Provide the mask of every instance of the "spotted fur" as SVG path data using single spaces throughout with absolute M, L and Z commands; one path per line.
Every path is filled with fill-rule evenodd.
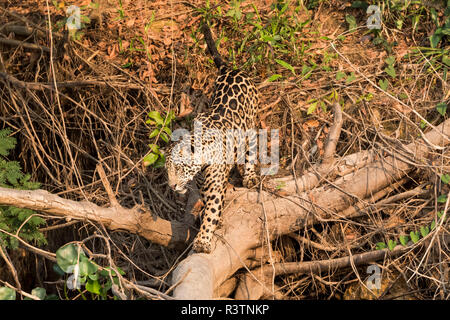
M 256 140 L 254 140 L 255 130 L 249 132 L 247 140 L 241 134 L 256 128 L 255 118 L 258 110 L 258 91 L 243 71 L 229 69 L 222 61 L 214 45 L 209 29 L 205 23 L 203 30 L 208 47 L 220 72 L 216 80 L 214 92 L 211 102 L 211 111 L 198 114 L 195 120 L 202 124 L 202 140 L 196 142 L 193 134 L 190 138 L 178 143 L 167 152 L 166 163 L 169 185 L 172 189 L 180 193 L 185 193 L 188 184 L 191 180 L 195 180 L 200 190 L 204 206 L 201 218 L 201 224 L 199 232 L 194 240 L 193 249 L 197 252 L 209 253 L 212 249 L 211 242 L 213 233 L 220 222 L 223 210 L 225 193 L 230 171 L 233 165 L 226 161 L 227 153 L 232 155 L 234 163 L 241 163 L 242 154 L 244 154 L 244 164 L 237 166 L 243 178 L 243 186 L 250 188 L 257 184 L 259 180 L 255 170 L 256 153 L 249 152 Z M 243 146 L 226 144 L 226 135 L 230 133 L 229 129 L 237 129 L 237 137 L 245 140 L 245 153 L 236 152 Z M 175 161 L 176 155 L 186 161 Z M 197 159 L 195 159 L 196 152 L 201 151 Z M 211 129 L 218 130 L 213 133 Z M 216 132 L 222 133 L 221 137 Z

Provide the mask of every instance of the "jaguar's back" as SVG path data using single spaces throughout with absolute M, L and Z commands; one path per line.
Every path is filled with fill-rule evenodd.
M 258 105 L 258 95 L 255 87 L 243 71 L 236 70 L 229 70 L 217 77 L 211 106 L 212 110 L 209 116 L 212 121 L 225 129 L 230 129 L 232 128 L 246 130 L 255 127 L 255 117 L 257 113 Z

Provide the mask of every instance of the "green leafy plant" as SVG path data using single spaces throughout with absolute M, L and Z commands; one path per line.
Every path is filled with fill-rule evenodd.
M 254 67 L 255 64 L 262 63 L 269 69 L 274 69 L 273 64 L 267 63 L 267 59 L 279 65 L 295 74 L 292 62 L 306 49 L 305 44 L 298 45 L 298 34 L 304 26 L 311 21 L 300 21 L 297 14 L 303 7 L 299 3 L 294 10 L 289 10 L 294 2 L 292 1 L 273 1 L 270 13 L 265 17 L 261 16 L 255 4 L 251 3 L 244 5 L 244 1 L 232 1 L 229 9 L 223 16 L 220 5 L 211 8 L 207 0 L 205 8 L 198 8 L 197 11 L 201 13 L 206 21 L 210 21 L 213 19 L 222 19 L 226 18 L 231 19 L 231 29 L 225 32 L 230 38 L 223 36 L 218 39 L 217 44 L 235 39 L 232 44 L 228 45 L 229 49 L 229 58 L 235 66 L 236 64 L 236 56 L 249 54 L 250 56 L 240 68 Z M 270 81 L 274 81 L 282 77 L 276 75 L 270 77 Z
M 99 4 L 94 2 L 90 2 L 87 4 L 79 7 L 80 13 L 79 19 L 80 25 L 80 29 L 73 28 L 69 28 L 69 35 L 72 40 L 80 40 L 84 36 L 85 32 L 83 31 L 91 22 L 90 18 L 83 12 L 89 9 L 94 9 L 98 8 Z M 62 30 L 72 22 L 74 22 L 73 17 L 65 17 L 55 23 L 56 32 Z M 53 0 L 52 2 L 55 7 L 64 11 L 64 15 L 71 12 L 66 12 L 66 7 L 64 1 L 59 1 Z
M 164 167 L 165 160 L 165 155 L 161 152 L 160 147 L 157 143 L 160 137 L 164 142 L 168 143 L 172 134 L 172 132 L 169 127 L 170 123 L 176 118 L 173 111 L 169 111 L 164 117 L 157 111 L 152 111 L 148 113 L 149 119 L 145 122 L 151 125 L 153 129 L 148 138 L 155 138 L 155 143 L 149 144 L 150 152 L 143 158 L 144 165 L 148 166 L 151 165 L 156 168 Z
M 238 21 L 242 18 L 241 3 L 241 1 L 239 0 L 233 0 L 230 5 L 231 8 L 230 9 L 226 14 L 227 16 L 231 17 L 236 25 L 237 25 Z
M 105 300 L 112 296 L 108 293 L 113 285 L 121 286 L 120 285 L 118 274 L 123 275 L 125 274 L 121 268 L 117 267 L 113 269 L 110 267 L 101 267 L 93 261 L 88 258 L 80 246 L 70 243 L 63 246 L 56 251 L 56 256 L 57 262 L 52 269 L 61 276 L 69 276 L 65 283 L 65 287 L 66 299 L 68 299 L 68 283 L 70 283 L 70 288 L 79 291 L 82 295 L 83 299 L 87 299 L 83 294 L 80 287 L 84 286 L 87 292 L 91 293 L 91 299 Z M 115 300 L 118 297 L 113 296 Z
M 356 30 L 357 26 L 356 20 L 354 16 L 352 15 L 347 14 L 345 18 L 347 23 L 348 23 L 350 32 Z
M 382 80 L 384 79 L 380 79 L 378 82 L 378 84 L 382 90 L 386 91 L 387 90 L 389 85 L 389 81 L 386 79 Z
M 441 26 L 438 19 L 438 15 L 435 9 L 433 8 L 430 9 L 432 19 L 436 26 L 437 27 L 434 33 L 430 37 L 430 44 L 432 48 L 436 48 L 443 38 L 450 35 L 450 1 L 448 1 L 446 10 L 444 12 L 444 19 L 445 19 L 442 25 Z
M 410 233 L 411 239 L 413 243 L 417 243 L 420 239 L 420 237 L 419 232 L 415 231 L 411 231 Z
M 45 220 L 40 217 L 36 216 L 34 211 L 10 206 L 0 206 L 0 246 L 15 249 L 18 247 L 19 243 L 18 239 L 5 233 L 16 234 L 22 239 L 29 242 L 33 242 L 38 245 L 42 245 L 48 243 L 43 234 L 39 230 L 39 226 L 45 224 Z M 16 146 L 16 139 L 10 136 L 12 131 L 8 129 L 2 129 L 0 132 L 0 187 L 27 190 L 33 190 L 39 188 L 40 184 L 29 180 L 31 176 L 22 173 L 21 168 L 19 163 L 15 161 L 10 161 L 6 158 Z M 16 291 L 8 287 L 0 287 L 0 300 L 16 300 Z M 47 299 L 44 288 L 35 288 L 31 293 L 41 299 Z M 48 298 L 53 298 L 53 296 L 49 296 Z
M 120 16 L 116 19 L 119 20 L 123 20 L 125 17 L 125 12 L 123 8 L 122 0 L 118 0 L 119 8 L 118 7 L 117 11 L 119 15 Z
M 395 61 L 395 57 L 393 56 L 389 56 L 389 57 L 385 59 L 387 66 L 384 70 L 387 74 L 393 78 L 397 77 L 396 76 L 396 72 L 394 66 Z
M 332 91 L 328 96 L 328 94 L 325 96 L 319 99 L 312 99 L 307 102 L 309 105 L 307 111 L 307 115 L 312 114 L 317 108 L 317 106 L 320 106 L 323 111 L 323 112 L 327 112 L 326 103 L 327 102 L 330 104 L 334 102 L 339 102 L 339 96 L 337 92 L 338 91 L 332 90 Z
M 387 247 L 386 243 L 382 242 L 378 242 L 377 244 L 376 242 L 376 249 L 378 250 L 382 250 L 386 248 Z
M 14 289 L 7 287 L 0 287 L 0 300 L 16 300 L 16 292 Z
M 0 206 L 0 229 L 14 235 L 19 231 L 18 236 L 22 239 L 29 242 L 34 242 L 38 245 L 46 244 L 47 242 L 43 234 L 39 230 L 39 226 L 45 224 L 45 220 L 37 216 L 33 210 L 19 208 L 11 206 Z M 22 173 L 20 165 L 17 161 L 10 161 L 6 158 L 9 154 L 16 144 L 16 139 L 10 136 L 12 130 L 4 129 L 0 131 L 0 187 L 27 190 L 39 189 L 40 184 L 35 182 L 30 181 L 31 175 Z M 14 249 L 18 247 L 19 242 L 16 238 L 0 231 L 0 245 Z
M 442 102 L 443 103 L 438 103 L 436 106 L 436 110 L 443 116 L 445 116 L 447 109 L 447 104 Z
M 429 225 L 421 226 L 418 231 L 416 230 L 409 233 L 410 238 L 406 235 L 401 235 L 399 238 L 400 244 L 406 247 L 410 239 L 414 244 L 420 241 L 420 237 L 424 238 L 432 231 L 436 228 L 436 224 L 440 222 L 444 215 L 444 211 L 439 211 L 435 214 L 437 215 L 437 219 L 433 220 Z M 387 246 L 391 251 L 397 244 L 397 242 L 393 240 L 388 240 L 388 244 L 381 242 L 376 243 L 376 249 L 378 250 L 385 249 Z M 442 183 L 446 184 L 450 183 L 450 174 L 444 174 L 440 176 Z M 437 199 L 437 203 L 447 203 L 447 195 L 442 193 Z

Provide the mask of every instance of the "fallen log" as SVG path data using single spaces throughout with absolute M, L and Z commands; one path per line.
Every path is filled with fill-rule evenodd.
M 217 231 L 216 248 L 209 254 L 192 254 L 180 263 L 173 273 L 173 283 L 178 283 L 173 295 L 178 299 L 212 299 L 214 290 L 233 275 L 238 269 L 245 267 L 246 261 L 250 253 L 250 249 L 261 246 L 265 242 L 273 240 L 278 236 L 293 232 L 319 221 L 337 218 L 347 218 L 339 213 L 363 199 L 367 199 L 379 191 L 400 180 L 416 167 L 411 159 L 417 159 L 418 163 L 423 163 L 430 149 L 442 147 L 449 144 L 450 126 L 449 119 L 422 137 L 406 146 L 400 146 L 390 154 L 379 160 L 373 162 L 355 172 L 338 178 L 331 184 L 316 188 L 308 192 L 281 198 L 277 198 L 263 191 L 259 194 L 255 192 L 234 192 L 231 196 L 237 198 L 225 209 L 223 228 Z M 195 290 L 190 286 L 195 282 Z M 352 209 L 347 211 L 353 213 Z
M 0 187 L 0 205 L 7 205 L 34 210 L 53 215 L 66 217 L 68 219 L 75 219 L 84 221 L 88 220 L 103 224 L 107 228 L 111 230 L 121 230 L 137 234 L 157 244 L 168 247 L 184 248 L 193 238 L 194 231 L 190 229 L 183 223 L 176 221 L 169 221 L 156 216 L 147 210 L 140 207 L 129 209 L 120 206 L 106 207 L 100 207 L 93 203 L 86 201 L 75 201 L 59 197 L 44 190 L 18 190 Z

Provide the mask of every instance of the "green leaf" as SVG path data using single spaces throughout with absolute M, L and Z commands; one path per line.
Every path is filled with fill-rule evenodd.
M 430 11 L 433 22 L 435 22 L 436 26 L 439 26 L 438 15 L 435 9 L 433 8 L 431 8 Z
M 105 268 L 99 271 L 99 274 L 104 277 L 109 277 L 109 272 L 110 268 L 108 267 L 109 268 Z M 115 276 L 116 275 L 114 271 L 112 269 L 111 272 L 112 276 Z
M 163 141 L 167 143 L 169 142 L 169 138 L 166 133 L 162 132 L 161 132 L 160 136 Z
M 65 272 L 60 268 L 58 264 L 53 264 L 53 270 L 58 274 L 61 276 L 64 276 Z
M 381 78 L 378 83 L 381 89 L 385 91 L 386 91 L 389 85 L 389 81 L 386 79 L 382 80 Z
M 0 130 L 0 155 L 4 156 L 8 156 L 9 155 L 9 151 L 15 148 L 16 143 L 16 139 L 14 137 L 10 137 L 11 131 L 10 129 L 2 129 L 4 130 Z
M 92 293 L 100 295 L 100 291 L 101 287 L 100 283 L 96 280 L 93 280 L 89 279 L 86 284 L 86 290 L 87 290 Z
M 444 184 L 448 184 L 450 181 L 450 175 L 448 174 L 444 174 L 441 176 L 441 180 Z
M 165 121 L 165 125 L 166 127 L 170 124 L 172 120 L 176 118 L 174 111 L 170 111 L 166 114 Z
M 90 274 L 88 275 L 89 279 L 94 280 L 94 281 L 99 279 L 99 277 L 98 273 L 92 273 L 94 274 Z
M 267 81 L 270 82 L 276 81 L 277 80 L 283 76 L 279 74 L 273 74 L 275 75 L 270 76 Z
M 152 152 L 150 153 L 144 157 L 143 162 L 145 166 L 147 166 L 151 165 L 156 162 L 159 156 L 159 155 Z
M 130 61 L 127 63 L 122 65 L 121 68 L 125 69 L 131 67 L 133 63 L 134 62 Z
M 91 19 L 87 16 L 83 15 L 81 15 L 80 20 L 85 24 L 89 24 L 91 23 Z
M 352 30 L 356 29 L 357 25 L 355 17 L 352 15 L 348 15 L 348 13 L 345 17 L 346 21 L 349 25 L 349 31 L 354 31 Z
M 158 145 L 154 144 L 150 144 L 148 145 L 152 151 L 153 152 L 157 154 L 160 154 L 159 148 L 160 148 Z
M 16 300 L 16 292 L 15 290 L 8 287 L 0 287 L 0 300 Z
M 307 115 L 308 115 L 314 112 L 317 106 L 318 102 L 318 101 L 311 103 L 307 110 Z
M 84 276 L 79 276 L 78 281 L 79 279 L 80 284 L 85 284 L 87 279 L 87 276 L 83 275 Z
M 446 113 L 447 107 L 446 103 L 442 102 L 436 105 L 436 109 L 443 117 Z
M 120 267 L 116 267 L 116 269 L 120 275 L 123 275 L 121 276 L 125 275 L 125 273 Z
M 148 117 L 153 120 L 156 124 L 163 125 L 164 121 L 159 112 L 157 111 L 151 111 L 148 113 Z
M 393 78 L 397 77 L 396 76 L 396 73 L 395 68 L 391 65 L 390 65 L 384 69 L 385 72 Z
M 45 289 L 41 287 L 37 287 L 31 291 L 31 294 L 37 297 L 42 300 L 44 300 L 46 296 L 46 289 Z
M 344 78 L 345 76 L 346 78 L 346 73 L 341 71 L 338 71 L 336 74 L 336 80 L 338 80 L 338 81 Z
M 87 258 L 81 248 L 80 248 L 78 252 L 78 246 L 73 244 L 69 244 L 59 248 L 56 252 L 57 264 L 64 272 L 69 273 L 73 271 L 73 266 L 77 265 L 77 262 L 80 262 L 82 257 Z
M 436 221 L 434 219 L 431 223 L 430 228 L 431 231 L 435 229 L 436 225 Z
M 430 37 L 430 44 L 432 48 L 436 48 L 441 39 L 442 39 L 443 35 L 438 33 L 439 29 Z
M 376 250 L 382 250 L 386 248 L 388 246 L 383 242 L 379 242 L 377 243 L 376 244 Z
M 429 234 L 430 230 L 428 226 L 424 227 L 422 226 L 420 229 L 420 234 L 421 232 L 422 237 L 426 237 Z
M 412 17 L 412 21 L 413 31 L 415 31 L 419 22 L 420 18 L 420 15 L 416 15 Z
M 440 211 L 438 211 L 437 214 L 440 219 L 441 219 L 444 214 L 444 211 L 442 210 Z
M 149 138 L 153 138 L 157 136 L 160 130 L 158 129 L 154 129 L 149 136 Z
M 450 2 L 449 4 L 448 0 L 447 1 L 447 6 L 444 12 L 444 16 L 449 17 L 450 17 Z
M 355 80 L 356 78 L 356 77 L 354 72 L 350 72 L 352 73 L 347 77 L 346 82 L 346 84 L 348 84 Z
M 90 275 L 96 273 L 98 269 L 98 266 L 86 258 L 81 261 L 79 265 L 80 275 L 84 276 L 85 275 Z
M 447 55 L 443 54 L 442 57 L 442 62 L 448 66 L 450 66 L 450 57 Z
M 440 203 L 446 203 L 447 199 L 447 195 L 445 194 L 440 195 L 437 199 L 437 202 Z
M 295 75 L 295 71 L 293 67 L 293 66 L 286 62 L 282 60 L 276 59 L 275 60 L 276 62 L 285 68 L 289 70 Z
M 409 237 L 406 235 L 401 235 L 399 238 L 400 242 L 403 246 L 407 246 L 408 240 L 409 242 Z
M 304 76 L 312 70 L 312 67 L 309 66 L 305 64 L 305 65 L 302 66 L 302 73 L 301 71 L 302 76 Z M 309 77 L 309 75 L 306 77 L 304 78 L 307 78 Z
M 386 64 L 391 65 L 393 65 L 395 62 L 395 58 L 394 56 L 390 56 L 385 59 Z
M 172 135 L 172 130 L 171 132 L 170 128 L 166 127 L 164 127 L 162 128 L 164 132 L 166 132 L 169 137 Z
M 157 169 L 160 168 L 164 167 L 165 163 L 165 156 L 163 155 L 161 155 L 158 159 L 153 165 L 153 167 Z
M 110 279 L 108 279 L 108 280 L 103 286 L 100 290 L 102 296 L 105 297 L 106 297 L 108 290 L 110 290 L 112 286 L 112 283 Z
M 413 243 L 417 243 L 419 241 L 420 237 L 419 232 L 415 232 L 411 231 L 410 233 L 411 241 L 412 239 Z
M 388 242 L 388 246 L 389 250 L 392 250 L 390 251 L 394 250 L 394 249 L 397 245 L 397 241 L 393 240 L 390 239 Z

